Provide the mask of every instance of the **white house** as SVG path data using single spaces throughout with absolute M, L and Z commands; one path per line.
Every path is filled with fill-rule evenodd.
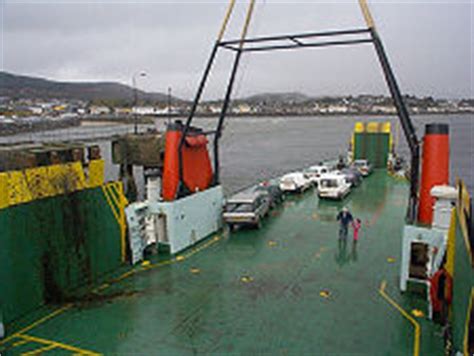
M 154 107 L 150 106 L 142 106 L 140 107 L 134 107 L 132 108 L 132 112 L 133 114 L 142 115 L 153 115 L 156 113 L 156 109 Z
M 105 115 L 110 114 L 111 111 L 110 108 L 109 108 L 105 106 L 91 106 L 89 109 L 90 114 L 93 115 Z

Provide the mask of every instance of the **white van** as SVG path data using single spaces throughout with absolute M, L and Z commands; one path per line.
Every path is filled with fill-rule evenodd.
M 320 198 L 335 199 L 342 199 L 350 193 L 351 185 L 346 179 L 345 175 L 332 173 L 321 175 L 320 179 L 320 183 L 318 187 L 318 195 Z

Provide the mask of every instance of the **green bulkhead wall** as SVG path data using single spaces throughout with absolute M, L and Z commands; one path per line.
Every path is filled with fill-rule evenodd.
M 474 287 L 474 270 L 471 261 L 470 251 L 468 250 L 458 218 L 457 217 L 456 222 L 455 253 L 454 263 L 453 284 L 452 320 L 453 338 L 454 347 L 458 350 L 463 350 L 465 341 L 467 336 L 465 331 L 468 331 L 467 324 L 469 320 L 471 298 L 471 294 Z
M 96 282 L 98 277 L 119 267 L 121 263 L 121 230 L 105 197 L 102 188 L 98 187 L 34 201 L 0 210 L 0 309 L 3 315 L 3 322 L 7 324 L 46 303 L 67 301 L 75 298 L 75 291 L 78 287 Z
M 354 135 L 354 159 L 368 159 L 374 168 L 386 168 L 390 147 L 390 133 L 385 133 L 379 132 L 375 133 L 367 132 L 356 132 Z

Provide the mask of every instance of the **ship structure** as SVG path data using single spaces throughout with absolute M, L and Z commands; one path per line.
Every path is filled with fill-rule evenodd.
M 75 142 L 0 146 L 0 354 L 14 355 L 67 354 L 82 355 L 121 354 L 288 354 L 318 354 L 339 353 L 425 355 L 459 354 L 468 355 L 474 352 L 472 305 L 474 298 L 472 200 L 461 178 L 449 186 L 449 126 L 435 123 L 426 126 L 423 140 L 418 139 L 365 0 L 360 2 L 367 27 L 360 29 L 246 38 L 255 3 L 251 0 L 240 40 L 223 40 L 236 1 L 231 1 L 206 67 L 188 120 L 169 123 L 166 132 L 142 133 L 114 138 L 112 145 L 112 161 L 120 166 L 120 180 L 105 182 L 104 161 L 98 146 Z M 399 167 L 389 123 L 360 121 L 353 128 L 348 163 L 371 161 L 372 166 L 360 183 L 337 201 L 319 197 L 312 185 L 303 192 L 284 195 L 265 207 L 269 209 L 252 228 L 227 228 L 222 215 L 228 208 L 219 175 L 219 143 L 240 59 L 243 53 L 373 43 L 410 148 L 411 165 Z M 221 112 L 215 129 L 207 131 L 193 125 L 194 114 L 218 50 L 231 50 L 235 55 Z M 361 221 L 359 240 L 338 241 L 338 213 L 345 207 Z M 142 166 L 146 180 L 146 198 L 137 202 L 133 166 Z M 266 194 L 251 194 L 279 183 L 280 176 L 246 189 L 239 197 L 260 197 Z M 318 164 L 336 175 L 344 160 Z

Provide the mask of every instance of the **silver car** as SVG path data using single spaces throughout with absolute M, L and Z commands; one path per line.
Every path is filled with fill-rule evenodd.
M 227 200 L 223 214 L 223 218 L 230 228 L 232 230 L 235 225 L 249 225 L 260 228 L 262 223 L 262 219 L 267 215 L 270 208 L 270 197 L 267 191 L 256 190 L 256 191 L 239 193 Z

